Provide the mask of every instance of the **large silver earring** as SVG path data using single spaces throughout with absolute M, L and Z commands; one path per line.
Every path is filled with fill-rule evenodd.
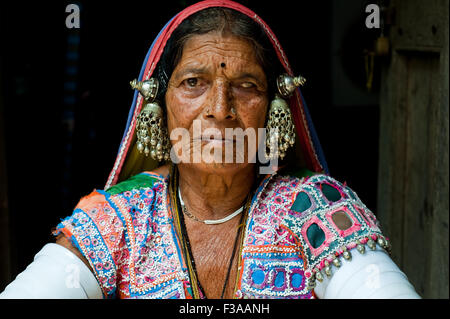
M 279 157 L 283 160 L 289 147 L 293 146 L 295 142 L 295 135 L 294 126 L 290 109 L 286 101 L 279 96 L 281 95 L 276 94 L 270 105 L 267 123 L 266 144 L 266 157 L 271 160 Z
M 159 86 L 157 79 L 151 78 L 149 80 L 143 81 L 137 81 L 136 79 L 130 82 L 131 87 L 138 90 L 144 98 L 144 105 L 137 119 L 136 129 L 137 139 L 137 148 L 139 152 L 151 157 L 158 161 L 168 160 L 170 157 L 170 148 L 171 146 L 166 126 L 164 123 L 163 111 L 157 100 L 155 100 Z
M 282 159 L 285 157 L 287 150 L 295 144 L 295 127 L 292 119 L 292 115 L 289 107 L 287 103 L 283 98 L 287 98 L 291 97 L 295 89 L 299 86 L 304 85 L 306 79 L 300 76 L 296 77 L 291 77 L 284 73 L 277 78 L 277 85 L 278 91 L 271 103 L 268 115 L 266 138 L 266 157 L 271 160 L 279 157 Z

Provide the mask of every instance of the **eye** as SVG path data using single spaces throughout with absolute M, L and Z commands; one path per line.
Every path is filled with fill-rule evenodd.
M 186 80 L 185 80 L 188 86 L 191 87 L 195 87 L 198 83 L 198 79 L 196 78 L 190 78 Z
M 254 83 L 248 82 L 244 82 L 239 85 L 243 88 L 252 88 L 256 86 Z

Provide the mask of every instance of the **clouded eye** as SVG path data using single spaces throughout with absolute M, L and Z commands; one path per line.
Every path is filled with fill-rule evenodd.
M 239 85 L 243 88 L 251 88 L 255 87 L 255 84 L 250 82 L 244 82 Z

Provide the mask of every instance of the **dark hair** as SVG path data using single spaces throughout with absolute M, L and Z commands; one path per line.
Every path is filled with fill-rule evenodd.
M 282 73 L 282 67 L 276 56 L 274 49 L 266 34 L 260 25 L 247 16 L 237 11 L 227 8 L 213 7 L 198 12 L 185 19 L 174 31 L 166 46 L 156 69 L 156 76 L 160 83 L 160 89 L 158 93 L 158 99 L 162 101 L 167 88 L 167 84 L 173 71 L 181 58 L 184 45 L 190 37 L 216 31 L 225 35 L 229 34 L 243 38 L 251 43 L 255 51 L 256 57 L 266 74 L 268 85 L 268 93 L 273 95 L 275 88 L 275 80 L 276 76 Z

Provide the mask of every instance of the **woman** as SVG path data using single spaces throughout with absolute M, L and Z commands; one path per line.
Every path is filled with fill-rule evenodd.
M 81 199 L 72 215 L 63 220 L 54 231 L 58 244 L 48 244 L 37 254 L 34 262 L 7 287 L 1 297 L 76 298 L 120 297 L 128 298 L 419 298 L 412 286 L 388 256 L 389 243 L 382 233 L 374 216 L 351 189 L 326 175 L 326 164 L 298 86 L 305 81 L 300 77 L 294 78 L 286 57 L 270 28 L 252 11 L 232 1 L 206 0 L 183 10 L 166 25 L 152 45 L 138 80 L 131 83 L 136 90 L 128 122 L 115 164 L 104 190 L 97 190 Z M 266 158 L 271 159 L 268 166 L 264 164 Z M 266 137 L 261 128 L 267 128 Z M 235 135 L 226 135 L 231 129 Z

